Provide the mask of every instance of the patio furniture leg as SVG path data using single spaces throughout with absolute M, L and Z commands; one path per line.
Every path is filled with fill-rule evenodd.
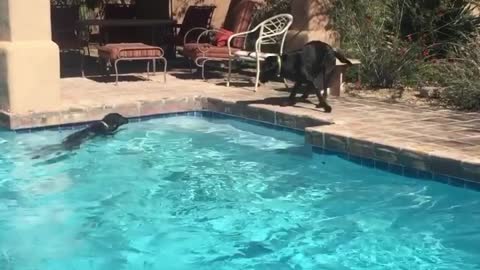
M 83 78 L 85 77 L 84 66 L 85 66 L 84 61 L 85 61 L 84 58 L 84 48 L 81 48 L 83 49 L 79 51 L 81 59 L 81 73 Z
M 194 74 L 194 72 L 192 64 L 193 60 L 189 59 L 187 59 L 187 60 L 191 74 Z
M 231 76 L 232 64 L 232 60 L 230 56 L 228 63 L 228 72 L 227 83 L 227 87 L 230 87 Z
M 108 76 L 112 75 L 110 74 L 111 72 L 111 68 L 113 67 L 111 59 L 110 61 L 109 59 L 106 63 L 105 68 L 107 76 Z
M 147 79 L 151 78 L 150 77 L 150 61 L 147 61 Z
M 156 69 L 156 59 L 152 59 L 153 67 L 153 74 L 155 77 Z
M 166 83 L 166 79 L 167 67 L 168 63 L 166 58 L 162 57 L 163 58 L 159 58 L 164 61 L 164 83 Z
M 256 92 L 258 88 L 260 76 L 260 62 L 259 53 L 257 53 L 257 63 L 256 78 L 254 92 Z
M 201 72 L 202 78 L 205 82 L 206 81 L 205 74 L 205 64 L 207 61 L 206 59 L 202 58 L 198 58 L 194 60 L 195 65 L 200 68 L 201 68 Z M 198 68 L 197 71 L 198 73 Z
M 107 77 L 105 76 L 110 76 L 110 69 L 111 63 L 109 59 L 108 61 L 102 58 L 98 58 L 100 59 L 99 62 L 102 75 L 102 76 Z
M 206 81 L 205 74 L 205 67 L 206 61 L 203 62 L 201 68 L 202 66 L 202 78 L 205 82 Z
M 115 72 L 116 78 L 115 86 L 116 85 L 118 85 L 118 80 L 119 76 L 118 71 L 118 65 L 117 65 L 120 60 L 118 59 L 119 60 L 115 60 L 114 65 Z

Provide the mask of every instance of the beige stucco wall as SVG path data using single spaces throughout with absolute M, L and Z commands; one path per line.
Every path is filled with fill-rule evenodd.
M 294 17 L 294 21 L 287 37 L 287 48 L 288 50 L 299 48 L 309 41 L 314 40 L 320 40 L 335 46 L 338 46 L 338 35 L 335 31 L 329 30 L 329 19 L 327 14 L 329 9 L 329 0 L 294 0 L 292 3 L 292 8 L 291 12 Z
M 59 53 L 57 45 L 51 41 L 50 16 L 50 0 L 0 0 L 0 110 L 13 113 L 25 113 L 31 111 L 50 111 L 60 107 L 59 73 Z
M 173 0 L 173 12 L 177 20 L 181 22 L 183 19 L 185 12 L 190 5 L 215 5 L 216 7 L 212 21 L 212 26 L 217 28 L 222 26 L 228 10 L 231 0 Z

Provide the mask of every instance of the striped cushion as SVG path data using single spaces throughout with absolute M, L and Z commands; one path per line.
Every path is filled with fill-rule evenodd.
M 234 7 L 229 13 L 226 20 L 224 24 L 224 28 L 236 33 L 248 31 L 253 19 L 255 12 L 259 5 L 259 0 L 243 0 L 234 6 Z M 243 48 L 245 43 L 245 37 L 244 36 L 236 38 L 232 42 L 232 46 L 236 48 Z
M 152 46 L 141 43 L 113 43 L 111 44 L 107 44 L 98 48 L 98 53 L 100 57 L 111 60 L 115 60 L 125 58 L 158 58 L 163 56 L 164 54 L 163 50 L 159 47 Z
M 189 58 L 195 60 L 200 57 L 212 58 L 219 59 L 229 59 L 229 54 L 228 47 L 218 47 L 214 45 L 206 43 L 206 44 L 188 43 L 184 45 L 183 55 Z M 238 49 L 232 48 L 233 53 L 239 50 Z

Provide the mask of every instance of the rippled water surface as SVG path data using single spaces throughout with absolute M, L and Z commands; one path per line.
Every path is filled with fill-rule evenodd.
M 173 117 L 130 124 L 112 138 L 96 138 L 74 153 L 57 155 L 41 152 L 41 159 L 31 160 L 43 146 L 58 142 L 72 131 L 45 131 L 28 134 L 0 133 L 0 270 L 31 270 L 212 269 L 443 269 L 480 269 L 480 193 L 432 182 L 411 179 L 359 166 L 334 156 L 312 154 L 304 145 L 302 136 L 224 119 L 208 119 L 188 117 Z

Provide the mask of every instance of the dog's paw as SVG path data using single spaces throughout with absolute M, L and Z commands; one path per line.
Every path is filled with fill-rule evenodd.
M 324 108 L 324 111 L 327 113 L 331 113 L 332 111 L 332 107 L 328 105 L 317 104 L 316 107 L 319 108 Z

